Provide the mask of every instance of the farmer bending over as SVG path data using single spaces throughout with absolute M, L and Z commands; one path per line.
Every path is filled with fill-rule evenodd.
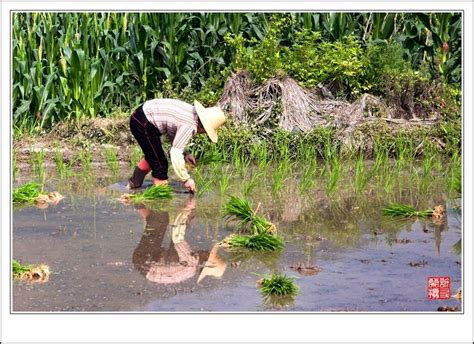
M 168 162 L 162 147 L 160 136 L 167 135 L 172 143 L 170 154 L 171 161 L 175 174 L 188 190 L 194 193 L 196 189 L 195 183 L 188 173 L 185 166 L 185 160 L 195 165 L 195 159 L 188 153 L 184 154 L 185 147 L 192 137 L 198 133 L 207 133 L 212 142 L 217 142 L 217 130 L 225 120 L 225 115 L 219 106 L 204 108 L 198 101 L 194 100 L 194 106 L 183 101 L 172 99 L 154 99 L 145 102 L 132 113 L 130 121 L 130 130 L 144 153 L 144 158 L 140 160 L 128 182 L 128 188 L 136 188 L 141 186 L 147 173 L 152 171 L 153 183 L 156 185 L 168 183 Z

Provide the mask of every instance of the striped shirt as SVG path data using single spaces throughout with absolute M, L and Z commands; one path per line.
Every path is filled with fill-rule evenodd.
M 162 135 L 167 135 L 170 139 L 173 147 L 183 151 L 186 145 L 197 132 L 198 126 L 198 117 L 194 106 L 182 101 L 174 99 L 154 99 L 145 102 L 143 105 L 143 110 L 147 119 L 159 130 Z

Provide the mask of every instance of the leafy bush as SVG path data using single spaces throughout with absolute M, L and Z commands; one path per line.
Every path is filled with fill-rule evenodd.
M 320 32 L 314 32 L 304 29 L 295 34 L 295 43 L 290 47 L 284 48 L 285 68 L 288 74 L 300 82 L 303 86 L 310 87 L 316 87 L 319 83 L 326 84 L 336 81 L 341 82 L 345 88 L 353 94 L 359 93 L 362 89 L 362 85 L 359 81 L 364 71 L 364 62 L 362 58 L 363 54 L 362 47 L 354 36 L 348 36 L 339 41 L 333 42 L 322 41 Z

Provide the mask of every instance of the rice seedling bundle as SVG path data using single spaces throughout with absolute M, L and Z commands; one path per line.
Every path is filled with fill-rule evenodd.
M 246 249 L 258 251 L 278 251 L 284 248 L 284 242 L 280 237 L 266 233 L 257 234 L 246 236 L 235 234 L 230 236 L 225 242 L 229 247 L 237 248 L 238 247 L 246 248 Z
M 168 199 L 172 198 L 173 189 L 167 184 L 162 184 L 160 185 L 154 185 L 146 189 L 143 193 L 127 194 L 129 198 L 135 202 L 150 201 L 161 199 Z
M 250 229 L 250 233 L 255 234 L 266 233 L 270 233 L 275 232 L 276 229 L 274 224 L 269 221 L 262 216 L 256 215 L 258 208 L 254 211 L 249 201 L 243 198 L 241 198 L 231 195 L 229 201 L 224 205 L 224 209 L 225 215 L 230 219 L 238 219 L 238 226 L 242 228 L 246 227 Z
M 277 274 L 273 274 L 268 278 L 264 278 L 258 281 L 260 287 L 263 294 L 268 296 L 272 295 L 287 296 L 293 296 L 297 294 L 298 290 L 298 286 L 294 283 L 294 279 L 286 276 L 286 275 Z
M 415 216 L 422 217 L 428 217 L 433 215 L 433 209 L 418 211 L 414 207 L 409 205 L 396 203 L 393 203 L 383 209 L 383 214 L 387 216 L 391 216 L 393 217 L 398 216 L 411 217 Z
M 31 182 L 33 183 L 27 183 L 19 187 L 13 191 L 12 197 L 13 203 L 31 203 L 35 201 L 36 199 L 40 194 L 40 192 L 41 184 Z

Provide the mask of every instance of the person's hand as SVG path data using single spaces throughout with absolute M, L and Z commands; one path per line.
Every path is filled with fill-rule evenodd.
M 186 162 L 187 162 L 193 166 L 194 168 L 196 165 L 196 160 L 190 153 L 186 153 L 184 158 Z
M 184 184 L 184 186 L 194 194 L 195 192 L 196 194 L 196 186 L 194 180 L 191 178 L 189 178 Z

